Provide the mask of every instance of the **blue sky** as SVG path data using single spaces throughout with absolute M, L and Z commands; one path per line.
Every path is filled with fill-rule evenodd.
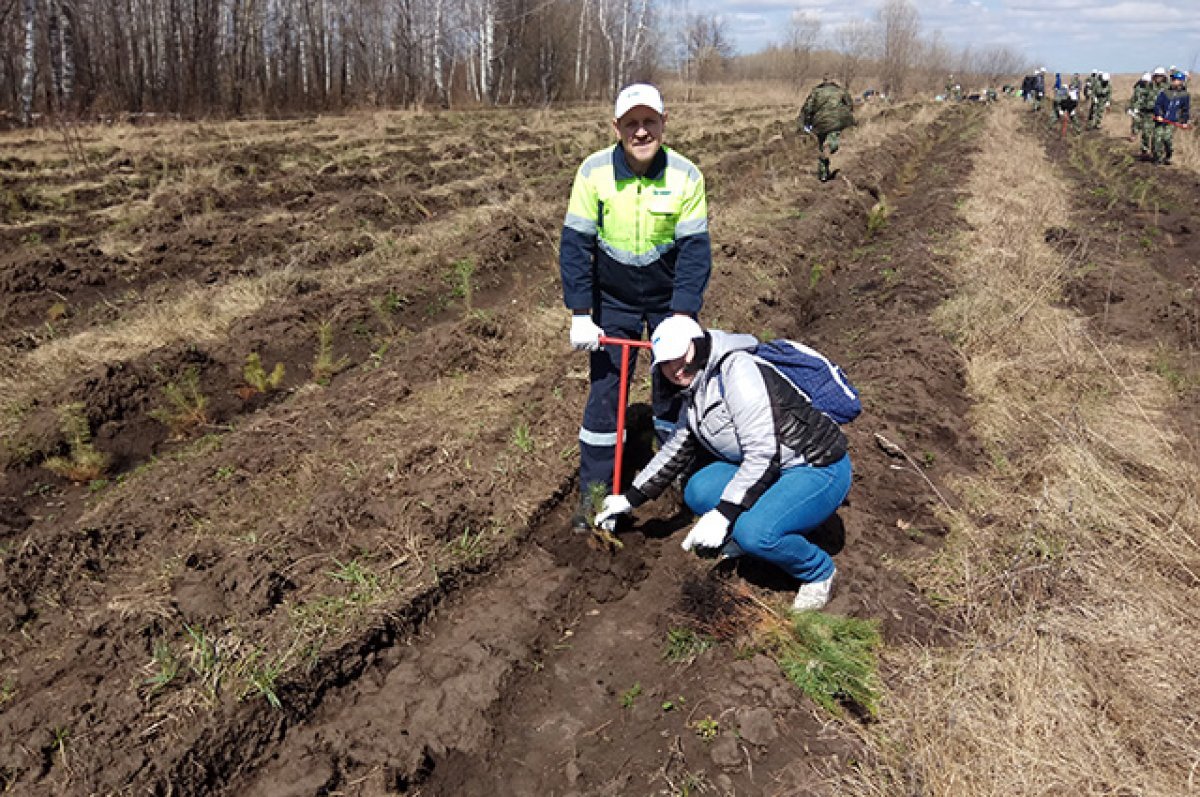
M 961 0 L 912 0 L 920 15 L 922 30 L 927 36 L 938 30 L 944 43 L 958 49 L 968 44 L 974 49 L 1003 44 L 1027 56 L 1031 65 L 1044 65 L 1052 72 L 1089 72 L 1093 69 L 1121 73 L 1146 71 L 1156 65 L 1200 68 L 1200 0 Z M 773 42 L 783 43 L 793 13 L 807 13 L 820 19 L 825 37 L 852 18 L 873 18 L 880 0 L 684 0 L 683 4 L 691 13 L 721 14 L 739 52 L 754 52 Z

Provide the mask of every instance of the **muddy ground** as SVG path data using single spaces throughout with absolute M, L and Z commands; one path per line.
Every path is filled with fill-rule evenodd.
M 4 466 L 0 508 L 0 785 L 19 794 L 767 794 L 832 794 L 827 775 L 854 764 L 860 717 L 832 718 L 800 693 L 764 653 L 725 640 L 684 665 L 663 658 L 669 631 L 704 627 L 714 606 L 703 596 L 744 585 L 768 605 L 787 606 L 794 585 L 760 566 L 713 566 L 678 549 L 688 518 L 669 495 L 641 513 L 615 551 L 567 531 L 574 490 L 574 441 L 586 386 L 584 360 L 568 351 L 555 262 L 558 229 L 574 166 L 606 137 L 595 108 L 564 112 L 565 137 L 506 113 L 411 115 L 140 131 L 124 139 L 96 136 L 83 163 L 30 136 L 6 142 L 0 210 Z M 947 294 L 961 195 L 985 107 L 902 107 L 869 116 L 835 161 L 840 179 L 817 184 L 812 143 L 794 133 L 791 107 L 683 107 L 667 139 L 701 166 L 709 185 L 715 272 L 703 320 L 726 328 L 805 339 L 837 359 L 863 392 L 865 414 L 848 428 L 856 477 L 849 501 L 821 536 L 839 564 L 839 589 L 828 611 L 879 621 L 885 641 L 943 642 L 957 623 L 916 592 L 897 566 L 935 553 L 944 531 L 935 514 L 949 478 L 975 468 L 983 455 L 966 426 L 961 362 L 928 316 Z M 1066 144 L 1031 122 L 1057 164 L 1081 184 L 1079 218 L 1048 221 L 1047 236 L 1088 254 L 1068 299 L 1110 334 L 1159 340 L 1181 374 L 1195 373 L 1197 179 L 1125 161 L 1123 143 L 1098 134 Z M 109 464 L 103 476 L 77 484 L 45 468 L 47 457 L 69 455 L 61 408 L 75 401 Z M 217 299 L 244 302 L 214 329 L 165 324 L 142 333 L 147 308 L 226 307 Z M 167 385 L 182 385 L 191 368 L 208 403 L 198 424 L 164 424 Z M 286 367 L 281 384 L 250 391 L 242 368 L 249 352 Z M 1088 182 L 1100 163 L 1129 176 L 1115 201 Z M 322 379 L 312 372 L 320 324 L 327 324 L 334 365 Z M 648 412 L 635 389 L 634 431 L 645 440 Z M 875 435 L 899 444 L 911 459 L 886 455 Z

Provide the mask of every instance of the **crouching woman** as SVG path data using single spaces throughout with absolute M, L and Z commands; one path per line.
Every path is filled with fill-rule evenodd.
M 792 606 L 797 610 L 823 609 L 829 599 L 836 569 L 830 555 L 805 537 L 836 512 L 850 490 L 851 472 L 847 441 L 838 424 L 812 406 L 807 397 L 777 370 L 751 353 L 758 341 L 752 336 L 705 329 L 688 316 L 672 316 L 662 322 L 651 335 L 654 368 L 682 392 L 685 408 L 672 435 L 624 494 L 607 497 L 596 524 L 612 520 L 659 496 L 678 477 L 686 472 L 698 454 L 711 460 L 687 480 L 683 500 L 700 517 L 683 540 L 683 549 L 715 549 L 725 556 L 749 555 L 774 564 L 802 583 Z

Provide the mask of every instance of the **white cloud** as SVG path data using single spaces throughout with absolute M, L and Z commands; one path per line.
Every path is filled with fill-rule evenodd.
M 943 42 L 953 48 L 980 48 L 1003 43 L 1023 52 L 1031 61 L 1047 59 L 1047 67 L 1069 72 L 1101 67 L 1114 72 L 1143 71 L 1146 65 L 1164 61 L 1187 64 L 1200 61 L 1200 14 L 1181 8 L 1192 3 L 1171 3 L 1160 0 L 914 0 L 926 35 L 939 31 Z M 721 15 L 726 19 L 729 33 L 740 51 L 748 53 L 785 40 L 792 15 L 801 11 L 819 19 L 826 36 L 851 19 L 873 18 L 882 0 L 692 0 L 689 6 L 693 13 Z

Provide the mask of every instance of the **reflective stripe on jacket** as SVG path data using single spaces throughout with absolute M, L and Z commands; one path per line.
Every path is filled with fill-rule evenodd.
M 595 153 L 583 162 L 576 174 L 563 227 L 560 250 L 560 267 L 565 305 L 574 310 L 592 309 L 597 289 L 631 308 L 697 314 L 701 308 L 703 294 L 711 274 L 711 255 L 704 179 L 697 166 L 663 145 L 645 176 L 637 176 L 629 167 L 620 143 Z

